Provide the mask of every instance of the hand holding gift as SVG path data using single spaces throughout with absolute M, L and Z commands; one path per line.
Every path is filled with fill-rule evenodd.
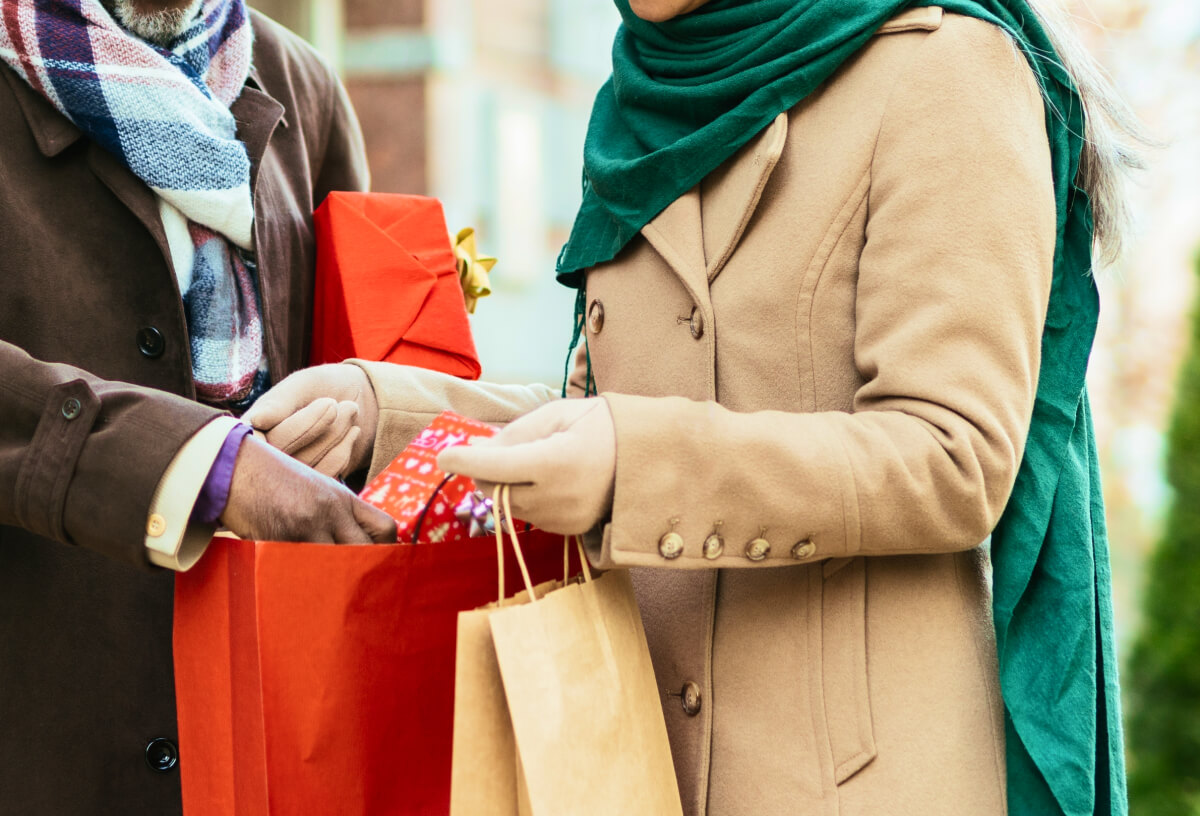
M 238 452 L 227 504 L 221 518 L 222 523 L 240 537 L 259 540 L 352 543 L 394 543 L 397 539 L 396 523 L 387 513 L 362 501 L 343 485 L 302 465 L 263 441 L 247 436 Z
M 378 407 L 373 389 L 364 371 L 354 364 L 326 364 L 302 370 L 287 377 L 259 400 L 243 418 L 264 434 L 270 444 L 327 476 L 340 479 L 368 465 L 374 443 L 378 417 Z
M 616 459 L 615 431 L 610 410 L 604 398 L 558 400 L 544 405 L 509 424 L 492 438 L 475 439 L 470 445 L 447 449 L 438 456 L 438 466 L 445 471 L 469 476 L 487 496 L 498 483 L 511 485 L 511 503 L 516 516 L 543 530 L 566 535 L 582 534 L 593 528 L 611 512 Z

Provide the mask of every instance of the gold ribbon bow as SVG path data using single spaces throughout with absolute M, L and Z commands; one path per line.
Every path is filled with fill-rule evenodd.
M 474 229 L 469 227 L 461 230 L 456 234 L 454 250 L 457 261 L 460 283 L 462 287 L 466 306 L 469 313 L 474 313 L 477 300 L 491 293 L 489 275 L 497 260 L 495 257 L 478 256 Z

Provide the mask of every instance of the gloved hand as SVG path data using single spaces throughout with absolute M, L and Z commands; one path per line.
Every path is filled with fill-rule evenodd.
M 372 386 L 364 371 L 356 365 L 343 363 L 317 366 L 293 373 L 262 396 L 242 418 L 264 434 L 270 444 L 323 474 L 338 479 L 369 465 L 378 421 L 378 406 Z
M 478 438 L 469 445 L 450 448 L 439 454 L 438 465 L 443 471 L 470 476 L 485 495 L 491 495 L 495 484 L 509 484 L 513 515 L 546 531 L 567 535 L 587 533 L 611 512 L 615 476 L 616 446 L 614 423 L 606 400 L 599 398 L 557 400 L 544 405 L 510 423 L 493 438 Z

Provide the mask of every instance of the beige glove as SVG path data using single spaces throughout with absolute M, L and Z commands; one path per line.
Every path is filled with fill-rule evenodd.
M 299 371 L 286 378 L 261 397 L 243 418 L 257 430 L 265 433 L 267 441 L 273 446 L 326 475 L 337 479 L 369 465 L 378 419 L 378 406 L 372 386 L 364 371 L 356 365 L 343 363 L 318 366 Z
M 448 472 L 470 476 L 485 495 L 490 495 L 495 484 L 510 484 L 513 515 L 544 530 L 565 535 L 586 533 L 608 516 L 612 506 L 616 458 L 615 430 L 609 406 L 603 398 L 557 400 L 546 404 L 512 422 L 491 439 L 479 438 L 469 445 L 450 448 L 438 455 L 438 467 Z

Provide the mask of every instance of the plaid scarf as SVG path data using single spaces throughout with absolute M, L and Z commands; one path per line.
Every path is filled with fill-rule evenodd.
M 252 249 L 253 204 L 250 189 L 250 164 L 245 147 L 236 137 L 236 121 L 228 108 L 240 94 L 248 74 L 252 55 L 252 32 L 244 0 L 205 0 L 199 15 L 167 49 L 144 41 L 127 32 L 98 0 L 3 0 L 0 27 L 0 58 L 89 137 L 111 153 L 187 219 L 195 253 L 188 287 L 182 292 L 190 338 L 193 376 L 199 398 L 207 403 L 229 405 L 247 402 L 262 385 L 263 333 L 254 267 L 243 253 Z

